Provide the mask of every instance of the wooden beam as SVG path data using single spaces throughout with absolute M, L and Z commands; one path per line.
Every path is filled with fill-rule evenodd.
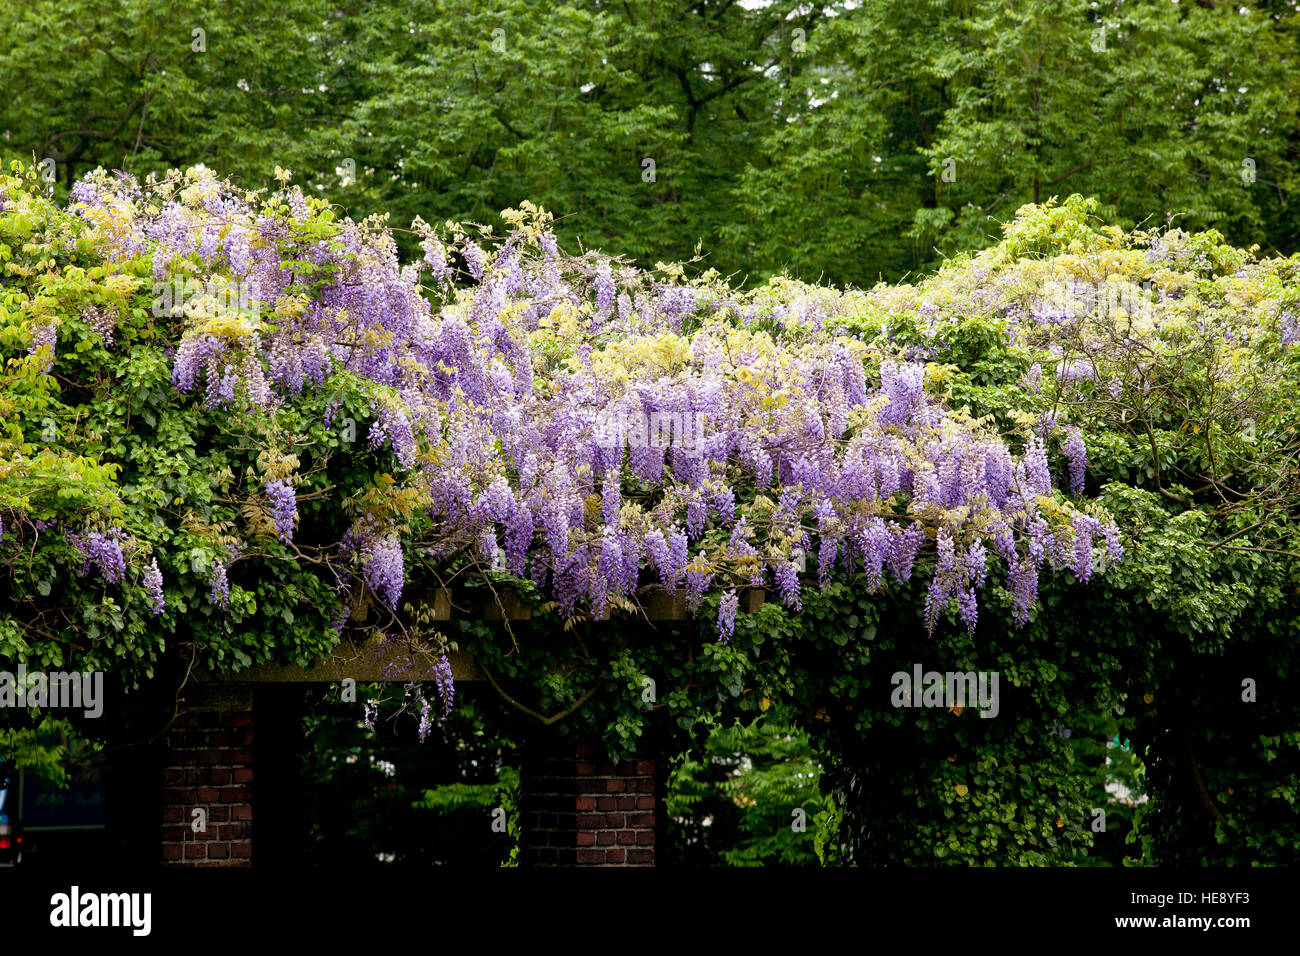
M 310 667 L 296 665 L 264 664 L 235 672 L 198 671 L 195 678 L 201 682 L 226 683 L 252 683 L 305 682 L 336 683 L 349 678 L 358 682 L 408 681 L 433 680 L 432 659 L 420 660 L 396 646 L 382 646 L 380 640 L 374 639 L 363 648 L 344 640 L 330 657 Z M 484 679 L 482 672 L 472 655 L 461 650 L 448 653 L 454 681 L 475 681 Z
M 505 587 L 497 589 L 495 595 L 491 589 L 482 588 L 462 589 L 454 594 L 449 588 L 432 588 L 421 602 L 431 609 L 433 620 L 473 619 L 495 621 L 529 620 L 532 616 L 532 606 L 513 588 Z
M 299 665 L 265 664 L 235 672 L 199 671 L 195 678 L 202 683 L 252 683 L 307 682 L 336 683 L 346 679 L 367 682 L 433 680 L 433 657 L 414 654 L 400 644 L 375 637 L 362 646 L 345 639 L 327 659 L 307 668 Z M 495 597 L 489 589 L 466 589 L 455 595 L 447 588 L 432 588 L 422 602 L 431 606 L 434 621 L 470 618 L 488 621 L 526 621 L 532 619 L 532 608 L 513 588 L 498 588 Z M 653 621 L 679 621 L 687 619 L 686 592 L 654 589 L 639 596 L 644 618 Z M 459 651 L 449 653 L 454 681 L 484 681 L 484 674 L 470 653 Z M 740 593 L 740 609 L 751 614 L 765 603 L 766 593 L 762 588 L 747 588 Z M 599 620 L 622 622 L 643 618 L 615 608 Z
M 490 590 L 481 588 L 463 589 L 454 593 L 446 588 L 432 588 L 423 602 L 431 607 L 433 620 L 441 621 L 467 618 L 489 621 L 519 621 L 532 619 L 532 607 L 512 587 L 497 587 L 495 594 Z M 680 621 L 689 618 L 684 590 L 667 591 L 660 587 L 643 591 L 639 598 L 642 613 L 630 613 L 618 608 L 611 608 L 595 620 L 622 620 Z M 743 588 L 740 593 L 740 609 L 748 614 L 756 611 L 766 600 L 765 588 Z

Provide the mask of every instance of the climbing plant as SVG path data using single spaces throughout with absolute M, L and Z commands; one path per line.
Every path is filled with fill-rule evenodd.
M 169 660 L 233 671 L 271 660 L 311 662 L 348 637 L 406 641 L 425 652 L 439 708 L 416 686 L 421 735 L 454 701 L 448 650 L 468 648 L 521 719 L 595 731 L 616 751 L 656 734 L 674 748 L 777 702 L 812 732 L 842 817 L 819 826 L 821 857 L 857 862 L 1076 862 L 1092 847 L 1098 756 L 1056 728 L 1118 729 L 1150 758 L 1154 798 L 1129 831 L 1159 859 L 1279 860 L 1295 854 L 1295 720 L 1285 695 L 1295 631 L 1296 259 L 1259 259 L 1213 233 L 1125 232 L 1095 219 L 1096 203 L 1077 197 L 1024 208 L 995 247 L 957 258 L 920 283 L 841 291 L 782 279 L 742 292 L 693 262 L 639 269 L 610 256 L 561 250 L 548 213 L 529 204 L 503 212 L 503 232 L 472 224 L 412 224 L 423 257 L 403 264 L 385 220 L 350 221 L 281 178 L 272 190 L 237 190 L 202 167 L 146 181 L 97 171 L 76 185 L 66 209 L 20 165 L 0 181 L 0 261 L 4 265 L 0 463 L 0 660 L 110 671 L 130 690 Z M 438 624 L 427 609 L 434 586 L 496 594 L 507 586 L 536 611 L 529 625 Z M 997 676 L 997 705 L 905 706 L 892 692 L 913 668 Z M 610 628 L 592 619 L 637 614 L 653 591 L 681 592 L 688 620 Z M 1199 804 L 1209 823 L 1176 829 L 1160 815 Z

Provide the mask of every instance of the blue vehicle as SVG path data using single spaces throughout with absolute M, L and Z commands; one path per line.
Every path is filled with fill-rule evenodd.
M 15 822 L 12 822 L 8 811 L 10 789 L 8 787 L 9 782 L 4 775 L 0 775 L 0 784 L 4 785 L 0 790 L 0 866 L 12 866 L 21 861 L 22 837 Z

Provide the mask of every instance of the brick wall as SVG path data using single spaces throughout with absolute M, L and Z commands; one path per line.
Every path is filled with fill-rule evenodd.
M 251 689 L 196 692 L 167 733 L 164 742 L 162 816 L 163 835 L 162 858 L 163 864 L 211 866 L 251 866 L 252 844 L 253 720 Z M 196 808 L 206 811 L 206 831 L 195 833 L 192 827 Z
M 616 765 L 608 761 L 596 746 L 588 742 L 550 742 L 525 753 L 521 773 L 521 863 L 526 866 L 618 865 L 649 866 L 655 865 L 656 765 L 651 754 L 642 750 L 634 759 Z

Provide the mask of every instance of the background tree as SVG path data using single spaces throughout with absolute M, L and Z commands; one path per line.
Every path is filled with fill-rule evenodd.
M 1193 230 L 1215 226 L 1237 241 L 1290 250 L 1294 233 L 1286 222 L 1294 188 L 1295 93 L 1280 78 L 1297 62 L 1291 11 L 1276 14 L 1247 5 L 1053 2 L 989 2 L 925 5 L 879 0 L 847 10 L 821 24 L 810 39 L 805 67 L 782 98 L 785 121 L 767 136 L 738 193 L 750 215 L 729 230 L 733 239 L 751 236 L 758 261 L 812 279 L 868 283 L 928 265 L 937 255 L 984 246 L 1020 205 L 1074 192 L 1100 196 L 1103 210 L 1120 224 L 1172 221 Z
M 322 130 L 343 121 L 349 103 L 332 90 L 341 68 L 332 26 L 343 11 L 317 0 L 201 2 L 190 5 L 183 16 L 164 0 L 99 0 L 71 7 L 56 0 L 45 0 L 20 9 L 8 4 L 0 13 L 0 27 L 7 39 L 0 53 L 0 125 L 5 131 L 5 148 L 25 160 L 50 158 L 64 187 L 97 166 L 144 172 L 183 168 L 205 161 L 242 180 L 261 183 L 280 165 L 292 167 L 312 155 Z
M 526 198 L 560 212 L 559 235 L 650 263 L 688 259 L 699 243 L 713 266 L 756 283 L 775 273 L 864 285 L 932 267 L 942 255 L 987 244 L 1021 204 L 1076 192 L 1100 196 L 1103 211 L 1122 224 L 1176 219 L 1187 229 L 1217 228 L 1237 244 L 1293 249 L 1297 95 L 1287 82 L 1296 64 L 1295 9 L 1289 4 L 1114 3 L 988 0 L 920 5 L 891 0 L 818 5 L 636 0 L 628 3 L 434 0 L 385 5 L 348 0 L 201 2 L 180 16 L 160 0 L 88 0 L 70 17 L 59 0 L 37 0 L 0 11 L 7 46 L 0 54 L 0 121 L 6 150 L 22 159 L 52 157 L 64 187 L 96 164 L 142 173 L 203 162 L 250 184 L 264 182 L 279 165 L 356 216 L 388 211 L 399 228 L 413 219 L 485 221 Z

